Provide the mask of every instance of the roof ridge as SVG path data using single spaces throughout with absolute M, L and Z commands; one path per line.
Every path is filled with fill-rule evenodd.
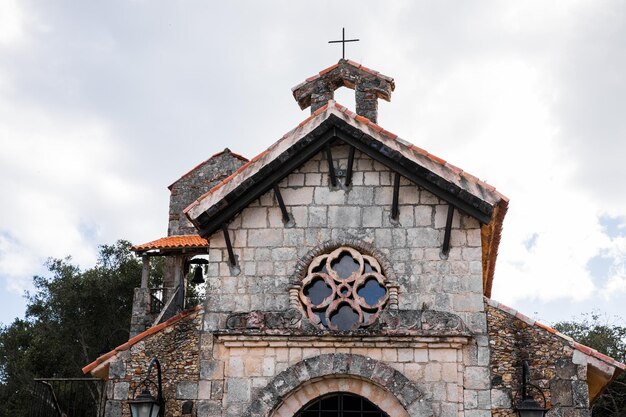
M 297 90 L 310 82 L 320 78 L 321 77 L 337 68 L 342 64 L 349 65 L 353 67 L 358 70 L 365 72 L 373 76 L 379 77 L 388 82 L 393 83 L 394 79 L 377 71 L 364 66 L 359 63 L 349 59 L 340 59 L 337 63 L 323 69 L 317 73 L 307 78 L 302 82 L 291 88 L 292 92 Z
M 490 298 L 484 297 L 485 302 L 492 307 L 500 310 L 525 322 L 531 326 L 536 326 L 565 340 L 572 348 L 602 361 L 623 371 L 626 371 L 626 364 L 620 362 L 592 348 L 575 341 L 572 337 L 564 334 L 549 326 L 534 320 L 516 310 Z
M 110 351 L 102 355 L 81 369 L 84 375 L 90 372 L 99 366 L 104 364 L 120 352 L 130 349 L 132 346 L 146 337 L 174 324 L 186 318 L 194 318 L 202 308 L 200 305 L 194 307 L 179 313 L 166 321 L 149 328 L 135 336 L 131 338 L 126 342 L 122 344 Z

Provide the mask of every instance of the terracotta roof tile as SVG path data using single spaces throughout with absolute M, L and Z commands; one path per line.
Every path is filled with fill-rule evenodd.
M 447 161 L 445 165 L 448 169 L 449 168 L 460 175 L 463 171 L 462 169 L 448 162 Z
M 381 133 L 386 136 L 390 138 L 391 139 L 395 139 L 399 136 L 395 134 L 384 129 L 379 133 Z
M 355 120 L 366 125 L 370 124 L 371 122 L 369 119 L 363 116 L 356 114 L 354 117 Z
M 162 238 L 143 244 L 133 246 L 130 250 L 137 252 L 141 252 L 149 250 L 164 249 L 194 248 L 199 247 L 205 247 L 209 245 L 208 240 L 198 235 L 179 235 L 175 236 L 170 236 Z
M 325 104 L 314 112 L 313 115 L 314 117 L 317 116 L 325 111 L 328 107 L 328 103 Z
M 370 121 L 369 126 L 372 129 L 378 133 L 381 133 L 384 129 L 380 126 L 377 124 Z
M 441 165 L 444 165 L 445 167 L 446 162 L 447 161 L 443 159 L 432 154 L 428 153 L 428 157 L 432 160 Z
M 337 68 L 338 68 L 339 64 L 335 64 L 319 72 L 319 76 L 321 76 Z
M 191 318 L 195 317 L 201 309 L 201 306 L 198 306 L 182 312 L 174 316 L 165 322 L 159 324 L 148 329 L 132 338 L 128 341 L 109 352 L 99 357 L 89 364 L 82 368 L 83 374 L 87 374 L 113 357 L 117 355 L 117 353 L 130 349 L 135 344 L 146 337 L 160 331 L 165 328 L 172 325 L 181 320 L 188 317 Z

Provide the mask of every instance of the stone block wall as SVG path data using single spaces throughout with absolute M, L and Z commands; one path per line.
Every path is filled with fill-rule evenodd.
M 264 340 L 260 338 L 219 336 L 214 343 L 213 357 L 201 363 L 201 377 L 211 378 L 211 386 L 218 386 L 209 396 L 199 398 L 198 410 L 217 410 L 202 416 L 265 416 L 290 394 L 296 399 L 289 406 L 294 412 L 306 404 L 300 392 L 303 387 L 322 378 L 330 383 L 338 377 L 372 381 L 398 399 L 413 417 L 457 417 L 463 413 L 467 416 L 488 416 L 490 404 L 487 374 L 483 379 L 469 382 L 465 374 L 481 370 L 464 364 L 471 362 L 465 346 L 459 342 L 437 343 L 381 340 L 374 342 L 362 339 L 336 337 L 318 341 L 287 339 Z M 467 410 L 464 398 L 469 395 L 481 401 Z M 363 366 L 363 361 L 373 364 L 370 369 Z M 335 361 L 328 359 L 338 356 L 343 359 Z M 410 394 L 410 398 L 402 397 Z
M 292 220 L 285 225 L 273 191 L 266 193 L 234 219 L 228 226 L 238 264 L 239 273 L 229 266 L 225 242 L 221 230 L 210 237 L 207 295 L 201 345 L 200 386 L 207 387 L 198 401 L 198 409 L 205 416 L 245 416 L 249 406 L 257 400 L 263 389 L 301 361 L 325 355 L 342 353 L 367 357 L 385 364 L 418 387 L 433 415 L 423 411 L 410 412 L 411 416 L 474 417 L 488 417 L 491 413 L 488 339 L 482 291 L 482 260 L 480 226 L 476 220 L 455 211 L 451 238 L 451 248 L 447 258 L 441 255 L 448 205 L 430 193 L 405 180 L 401 182 L 399 198 L 400 212 L 398 221 L 390 220 L 394 172 L 356 151 L 352 185 L 331 187 L 325 153 L 320 153 L 280 182 L 279 187 Z M 435 337 L 398 343 L 394 338 L 375 341 L 321 333 L 301 340 L 297 337 L 258 335 L 237 340 L 225 334 L 227 317 L 235 312 L 284 311 L 290 308 L 289 289 L 294 280 L 299 262 L 312 251 L 328 242 L 359 241 L 374 247 L 383 259 L 378 260 L 392 270 L 384 271 L 399 284 L 398 309 L 403 310 L 437 310 L 457 314 L 465 323 L 473 336 L 452 342 Z M 332 154 L 336 168 L 346 168 L 348 155 L 347 146 L 332 146 Z
M 135 394 L 139 394 L 141 390 L 137 390 L 138 385 L 147 377 L 147 367 L 152 357 L 156 357 L 160 362 L 162 369 L 163 393 L 166 400 L 166 417 L 175 417 L 196 416 L 196 401 L 199 394 L 199 341 L 202 319 L 200 313 L 195 313 L 160 331 L 147 336 L 135 344 L 130 349 L 118 353 L 116 358 L 109 364 L 109 378 L 107 385 L 105 417 L 130 417 L 130 413 L 127 400 L 134 398 Z M 152 375 L 156 382 L 156 369 L 152 369 Z M 155 391 L 151 392 L 156 395 Z
M 540 388 L 546 397 L 547 405 L 550 410 L 547 415 L 554 417 L 590 417 L 586 360 L 581 359 L 582 354 L 574 349 L 563 339 L 538 326 L 533 325 L 498 308 L 488 305 L 486 309 L 487 313 L 491 353 L 490 365 L 491 371 L 493 417 L 516 417 L 517 415 L 513 408 L 520 400 L 522 362 L 527 361 L 531 369 L 530 382 Z
M 486 330 L 482 293 L 481 237 L 479 224 L 476 220 L 455 211 L 448 259 L 442 259 L 441 252 L 448 205 L 430 193 L 405 180 L 401 182 L 399 198 L 400 212 L 398 222 L 390 220 L 394 172 L 357 151 L 355 158 L 353 179 L 350 187 L 331 187 L 325 155 L 321 153 L 284 179 L 278 186 L 293 221 L 284 225 L 273 191 L 266 193 L 234 219 L 228 227 L 241 272 L 234 276 L 228 265 L 224 239 L 221 230 L 210 236 L 209 293 L 208 310 L 218 312 L 285 309 L 289 306 L 288 287 L 298 262 L 310 251 L 325 242 L 352 239 L 369 243 L 386 257 L 400 286 L 399 309 L 430 308 L 459 314 L 472 331 L 485 334 Z M 333 146 L 332 151 L 335 166 L 346 169 L 348 146 Z
M 219 182 L 224 179 L 235 171 L 246 162 L 245 158 L 232 153 L 228 148 L 222 152 L 215 155 L 193 169 L 171 185 L 170 190 L 169 220 L 168 227 L 168 236 L 175 235 L 196 234 L 197 232 L 195 228 L 183 213 L 184 209 L 199 197 L 205 193 Z

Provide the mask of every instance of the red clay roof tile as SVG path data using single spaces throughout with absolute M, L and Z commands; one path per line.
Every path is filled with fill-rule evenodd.
M 443 165 L 445 166 L 446 162 L 447 161 L 435 155 L 428 153 L 428 157 L 435 162 L 440 163 L 438 164 Z
M 460 174 L 464 171 L 462 169 L 448 162 L 446 162 L 445 166 L 458 174 Z
M 339 64 L 335 64 L 319 72 L 319 75 L 322 76 L 327 73 L 335 69 L 339 66 Z
M 165 322 L 159 324 L 148 329 L 132 338 L 128 341 L 109 352 L 99 357 L 89 364 L 82 368 L 83 374 L 87 374 L 93 370 L 99 365 L 116 355 L 118 353 L 130 349 L 132 346 L 146 337 L 159 331 L 187 317 L 192 318 L 201 310 L 201 306 L 197 306 L 182 312 L 174 316 Z
M 384 129 L 379 133 L 381 133 L 386 136 L 390 138 L 391 139 L 395 139 L 399 136 L 395 134 Z
M 164 249 L 173 249 L 186 248 L 205 247 L 209 245 L 208 240 L 197 235 L 179 235 L 175 236 L 170 236 L 162 238 L 143 244 L 133 246 L 130 250 L 137 252 L 141 252 L 149 250 Z
M 369 127 L 378 133 L 382 132 L 383 130 L 383 128 L 375 123 L 371 122 L 370 121 Z
M 354 117 L 355 120 L 366 125 L 367 125 L 372 122 L 367 118 L 363 116 L 356 114 Z

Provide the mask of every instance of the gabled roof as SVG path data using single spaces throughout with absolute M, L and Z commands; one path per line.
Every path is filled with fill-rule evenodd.
M 172 189 L 175 184 L 184 179 L 201 167 L 215 158 L 219 157 L 223 155 L 231 155 L 235 158 L 239 159 L 244 162 L 248 162 L 248 159 L 243 156 L 233 152 L 229 148 L 225 148 L 224 150 L 213 155 L 209 158 L 202 162 L 197 165 L 184 174 L 178 179 L 168 186 L 168 189 Z
M 197 306 L 180 313 L 164 322 L 154 326 L 135 336 L 126 342 L 107 353 L 102 355 L 92 362 L 81 369 L 84 374 L 90 373 L 95 377 L 107 380 L 109 363 L 117 357 L 118 353 L 128 350 L 134 345 L 143 339 L 151 335 L 159 332 L 169 327 L 186 318 L 191 319 L 197 316 L 198 313 L 201 312 L 201 306 Z
M 585 357 L 587 364 L 590 369 L 587 376 L 587 380 L 589 387 L 589 393 L 590 401 L 593 402 L 602 392 L 607 385 L 621 374 L 626 371 L 626 365 L 608 356 L 601 353 L 594 349 L 579 343 L 570 337 L 558 331 L 551 327 L 534 320 L 516 310 L 489 298 L 485 298 L 486 303 L 492 307 L 500 310 L 524 322 L 530 326 L 535 326 L 562 339 L 566 343 Z
M 209 245 L 208 240 L 197 235 L 176 235 L 162 238 L 149 242 L 131 247 L 131 250 L 140 254 L 147 251 L 156 250 L 165 250 L 188 249 L 196 249 L 200 248 L 204 249 Z
M 184 210 L 187 216 L 198 229 L 201 236 L 207 237 L 231 219 L 258 197 L 269 190 L 283 178 L 320 151 L 333 140 L 338 139 L 352 146 L 441 198 L 482 223 L 483 247 L 483 278 L 484 294 L 490 297 L 495 261 L 504 215 L 508 206 L 508 199 L 483 181 L 438 157 L 402 139 L 366 118 L 355 114 L 343 106 L 331 100 L 263 152 L 255 157 L 199 198 Z

